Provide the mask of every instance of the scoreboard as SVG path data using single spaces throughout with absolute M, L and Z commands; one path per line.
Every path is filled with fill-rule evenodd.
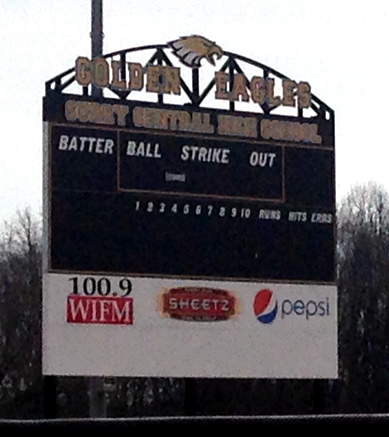
M 335 283 L 335 204 L 334 111 L 312 93 L 309 82 L 292 80 L 275 70 L 247 57 L 224 51 L 218 44 L 196 34 L 167 43 L 128 49 L 91 59 L 80 55 L 74 66 L 47 82 L 43 106 L 44 148 L 44 223 L 42 337 L 42 367 L 44 375 L 155 377 L 265 378 L 336 378 L 338 374 L 337 335 L 337 291 Z
M 335 200 L 333 126 L 331 121 L 312 118 L 304 127 L 315 130 L 320 141 L 309 142 L 295 136 L 295 141 L 287 131 L 291 124 L 291 117 L 271 116 L 278 121 L 281 136 L 266 135 L 266 115 L 250 113 L 234 115 L 226 111 L 175 106 L 159 105 L 130 101 L 118 106 L 117 101 L 105 99 L 99 110 L 85 111 L 90 98 L 70 95 L 48 96 L 44 100 L 44 118 L 48 122 L 49 190 L 49 271 L 145 276 L 252 280 L 333 282 L 335 274 L 334 257 L 334 210 Z M 231 126 L 235 123 L 237 129 L 226 132 L 225 121 L 227 115 Z

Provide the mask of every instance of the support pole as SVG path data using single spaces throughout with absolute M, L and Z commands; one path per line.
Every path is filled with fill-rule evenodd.
M 43 376 L 43 395 L 44 409 L 43 413 L 44 419 L 57 419 L 57 408 L 56 385 L 56 376 Z
M 89 406 L 89 416 L 92 418 L 107 418 L 107 406 L 105 389 L 104 384 L 104 378 L 100 377 L 89 377 L 88 382 Z
M 103 53 L 103 0 L 91 0 L 91 55 L 92 59 L 101 56 Z M 89 407 L 89 413 L 90 417 L 96 417 L 103 418 L 107 416 L 107 409 L 106 396 L 104 386 L 104 378 L 100 377 L 93 377 L 88 379 Z M 92 97 L 98 99 L 103 96 L 101 89 L 94 86 L 92 86 Z
M 103 0 L 91 0 L 91 51 L 91 55 L 92 59 L 101 56 L 103 53 Z M 92 86 L 92 97 L 98 98 L 102 97 L 102 89 Z
M 184 387 L 184 416 L 194 416 L 198 414 L 197 398 L 197 394 L 196 379 L 194 378 L 185 378 L 184 381 L 185 386 Z

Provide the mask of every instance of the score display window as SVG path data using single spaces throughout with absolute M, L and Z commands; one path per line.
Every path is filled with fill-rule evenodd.
M 185 136 L 139 134 L 120 132 L 120 189 L 130 191 L 157 192 L 208 197 L 216 197 L 233 199 L 264 200 L 282 201 L 284 196 L 284 163 L 283 148 L 267 145 L 261 145 L 239 141 L 229 141 L 218 139 L 207 139 Z

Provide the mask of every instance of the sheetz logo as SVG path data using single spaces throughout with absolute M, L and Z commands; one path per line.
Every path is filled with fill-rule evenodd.
M 228 320 L 234 317 L 238 314 L 238 307 L 237 300 L 232 292 L 225 290 L 201 287 L 180 287 L 163 290 L 159 297 L 159 312 L 165 317 L 170 317 L 178 320 L 207 322 Z
M 328 297 L 320 301 L 311 299 L 311 300 L 296 299 L 298 300 L 283 299 L 279 303 L 272 290 L 268 289 L 263 289 L 256 294 L 253 305 L 254 314 L 259 322 L 266 324 L 272 324 L 278 316 L 282 320 L 288 317 L 303 317 L 308 321 L 313 317 L 326 317 L 330 315 L 330 305 Z

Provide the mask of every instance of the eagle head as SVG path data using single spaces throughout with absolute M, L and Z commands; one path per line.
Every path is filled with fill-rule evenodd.
M 215 65 L 215 58 L 220 59 L 223 54 L 223 50 L 213 42 L 201 36 L 195 35 L 183 37 L 177 40 L 169 42 L 168 46 L 172 49 L 174 54 L 179 58 L 182 63 L 192 68 L 199 68 L 201 65 L 201 61 L 204 57 L 210 64 Z

